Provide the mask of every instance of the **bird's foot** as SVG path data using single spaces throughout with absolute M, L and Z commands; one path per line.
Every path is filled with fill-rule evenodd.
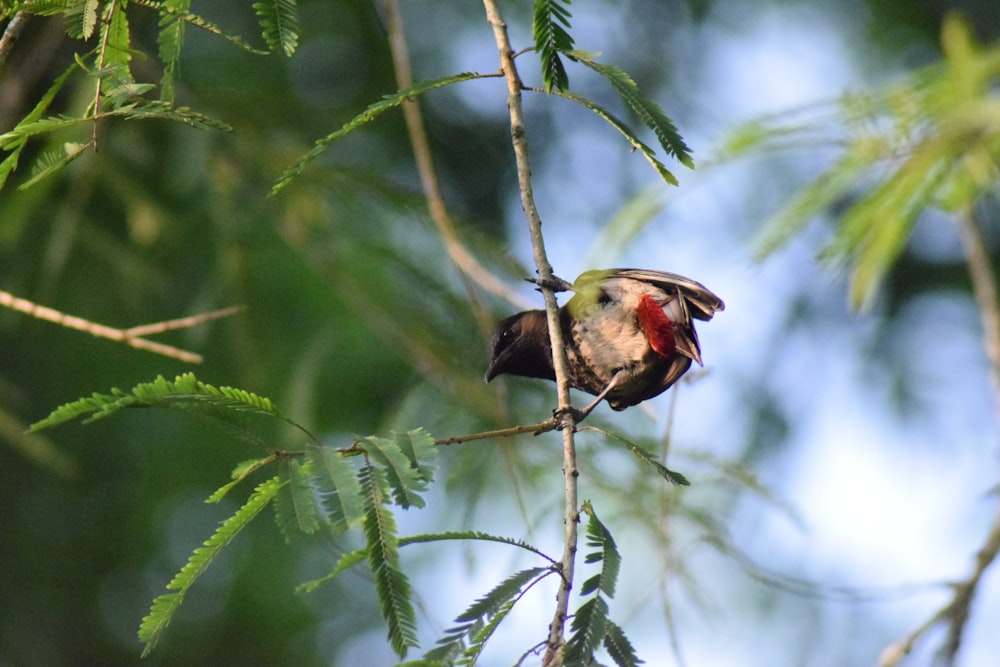
M 587 417 L 590 411 L 581 410 L 572 406 L 553 409 L 553 416 L 559 423 L 556 430 L 563 430 L 569 426 L 575 427 Z

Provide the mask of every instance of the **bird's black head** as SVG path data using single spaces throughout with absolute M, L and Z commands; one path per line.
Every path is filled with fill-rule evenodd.
M 491 343 L 491 360 L 485 375 L 486 383 L 501 374 L 508 374 L 547 379 L 554 379 L 551 350 L 545 312 L 541 310 L 533 310 L 516 314 L 500 322 L 494 330 Z

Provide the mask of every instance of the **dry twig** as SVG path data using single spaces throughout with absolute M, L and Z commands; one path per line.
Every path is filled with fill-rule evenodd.
M 66 327 L 83 331 L 95 336 L 121 342 L 132 347 L 145 350 L 190 363 L 200 363 L 204 360 L 201 355 L 168 345 L 148 340 L 142 337 L 172 330 L 192 327 L 205 322 L 233 315 L 243 310 L 243 306 L 234 306 L 192 316 L 138 326 L 125 329 L 120 329 L 96 323 L 49 308 L 0 290 L 0 305 Z

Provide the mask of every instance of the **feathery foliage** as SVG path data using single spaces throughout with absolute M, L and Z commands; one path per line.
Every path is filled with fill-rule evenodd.
M 218 26 L 190 12 L 190 0 L 112 0 L 102 3 L 97 0 L 39 0 L 30 2 L 4 3 L 0 16 L 9 16 L 18 11 L 40 16 L 62 16 L 67 34 L 74 39 L 89 43 L 96 37 L 96 45 L 84 54 L 74 54 L 75 63 L 58 78 L 32 111 L 11 130 L 0 136 L 0 149 L 9 152 L 0 163 L 0 189 L 17 167 L 21 152 L 28 139 L 38 134 L 49 133 L 106 118 L 171 120 L 202 129 L 230 129 L 225 123 L 186 108 L 173 106 L 178 68 L 185 26 L 191 24 L 226 40 L 247 51 L 265 55 L 270 52 L 253 48 L 238 36 L 228 34 Z M 155 11 L 160 15 L 157 39 L 157 52 L 163 72 L 158 100 L 148 96 L 157 86 L 151 83 L 137 82 L 131 70 L 132 57 L 143 54 L 132 40 L 130 10 L 133 6 Z M 297 12 L 294 0 L 263 0 L 255 4 L 265 39 L 272 48 L 280 46 L 287 55 L 293 52 L 297 43 Z M 85 76 L 93 88 L 92 101 L 80 115 L 65 114 L 47 119 L 41 117 L 73 73 Z M 90 141 L 67 141 L 62 154 L 44 152 L 21 187 L 28 188 L 60 170 L 89 149 L 97 146 L 96 133 L 92 131 Z
M 681 486 L 689 486 L 690 482 L 683 474 L 669 469 L 657 460 L 653 454 L 641 447 L 632 440 L 620 433 L 591 425 L 580 426 L 580 430 L 594 431 L 623 446 L 631 452 L 643 463 L 653 467 L 657 474 L 670 483 Z
M 286 483 L 276 477 L 259 485 L 244 505 L 233 515 L 221 523 L 218 529 L 205 541 L 204 545 L 195 549 L 187 563 L 181 570 L 167 585 L 167 589 L 175 592 L 160 595 L 155 599 L 148 615 L 143 619 L 139 632 L 139 640 L 146 644 L 142 656 L 148 655 L 172 619 L 186 593 L 224 547 L 228 545 L 242 529 L 246 527 L 274 497 Z
M 357 445 L 371 457 L 383 465 L 395 502 L 405 509 L 412 506 L 423 507 L 425 503 L 419 493 L 427 490 L 427 485 L 433 478 L 433 466 L 429 463 L 437 454 L 432 438 L 424 431 L 419 429 L 406 434 L 394 434 L 392 439 L 370 436 L 358 441 Z
M 365 513 L 364 528 L 369 566 L 374 577 L 381 612 L 388 625 L 388 636 L 391 646 L 400 657 L 404 657 L 408 649 L 417 646 L 415 613 L 410 598 L 410 585 L 408 579 L 399 566 L 398 546 L 395 520 L 391 511 L 386 508 L 385 490 L 387 486 L 384 472 L 369 462 L 361 467 L 359 478 L 365 502 Z
M 364 516 L 364 509 L 360 484 L 356 476 L 354 468 L 343 456 L 331 447 L 311 444 L 307 447 L 307 455 L 312 463 L 312 480 L 320 496 L 329 521 L 336 532 L 341 532 L 360 524 Z
M 536 50 L 540 57 L 545 90 L 550 93 L 554 90 L 565 91 L 569 88 L 568 75 L 559 54 L 574 49 L 574 40 L 568 31 L 570 24 L 569 0 L 534 0 L 532 30 Z
M 275 497 L 274 504 L 276 523 L 289 544 L 303 534 L 311 535 L 318 531 L 320 526 L 318 509 L 308 475 L 312 464 L 308 461 L 304 466 L 295 458 L 287 456 L 282 458 L 279 468 L 279 478 L 286 483 Z
M 783 246 L 812 220 L 842 202 L 850 202 L 838 221 L 838 229 L 820 254 L 826 260 L 851 267 L 849 301 L 854 308 L 869 308 L 879 285 L 904 248 L 919 215 L 931 206 L 952 213 L 970 208 L 986 193 L 997 191 L 1000 157 L 1000 122 L 995 111 L 998 101 L 997 84 L 1000 79 L 1000 44 L 986 49 L 975 43 L 966 21 L 954 15 L 947 17 L 941 30 L 945 61 L 914 72 L 901 81 L 874 92 L 847 96 L 822 108 L 811 108 L 758 120 L 740 129 L 727 146 L 730 155 L 787 147 L 833 145 L 840 151 L 826 170 L 794 196 L 762 229 L 755 244 L 760 258 Z
M 481 653 L 487 641 L 500 622 L 510 611 L 526 590 L 554 571 L 552 567 L 534 567 L 516 572 L 500 583 L 485 595 L 479 598 L 467 609 L 455 619 L 456 625 L 448 629 L 444 637 L 438 641 L 438 645 L 424 656 L 427 660 L 443 659 L 462 653 L 463 659 L 457 664 L 473 664 Z
M 305 169 L 307 165 L 321 155 L 329 146 L 390 110 L 399 106 L 406 101 L 434 89 L 448 85 L 482 77 L 471 71 L 420 82 L 408 89 L 386 96 L 381 100 L 370 105 L 360 114 L 334 132 L 316 141 L 314 147 L 284 171 L 272 187 L 271 195 L 277 194 Z
M 675 125 L 658 104 L 643 95 L 634 80 L 626 73 L 615 65 L 599 63 L 594 60 L 592 54 L 579 51 L 571 52 L 577 60 L 605 78 L 622 99 L 654 133 L 663 149 L 687 167 L 693 169 L 694 165 L 690 149 L 684 141 Z
M 272 50 L 281 49 L 287 57 L 291 57 L 294 53 L 298 46 L 299 26 L 297 6 L 295 0 L 261 0 L 252 4 L 259 18 L 262 31 L 263 39 Z
M 184 38 L 185 22 L 181 16 L 189 13 L 191 0 L 163 0 L 162 5 L 163 10 L 159 23 L 159 32 L 157 37 L 158 55 L 163 67 L 163 75 L 160 82 L 160 99 L 169 102 L 173 102 L 175 94 L 175 83 L 179 69 L 179 59 Z
M 581 596 L 592 596 L 580 605 L 573 617 L 571 628 L 572 634 L 565 648 L 565 660 L 568 665 L 592 664 L 594 651 L 603 644 L 617 664 L 621 667 L 640 663 L 631 644 L 620 627 L 613 624 L 608 618 L 608 606 L 605 596 L 609 599 L 614 596 L 621 564 L 621 558 L 611 533 L 599 519 L 590 502 L 585 501 L 580 511 L 588 515 L 586 545 L 594 550 L 585 555 L 585 564 L 601 563 L 601 570 L 582 583 L 580 590 Z

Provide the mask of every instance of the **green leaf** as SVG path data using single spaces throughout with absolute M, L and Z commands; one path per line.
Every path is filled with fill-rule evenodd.
M 217 387 L 197 380 L 193 373 L 186 373 L 176 377 L 172 382 L 159 375 L 153 382 L 138 384 L 128 393 L 113 387 L 110 395 L 95 393 L 90 396 L 59 407 L 44 419 L 32 425 L 29 430 L 33 432 L 48 428 L 85 415 L 90 415 L 84 423 L 106 417 L 124 408 L 131 407 L 156 407 L 194 411 L 210 416 L 217 416 L 219 411 L 233 413 L 251 413 L 275 417 L 308 433 L 304 428 L 286 417 L 275 407 L 269 399 L 241 389 L 230 387 Z
M 614 597 L 616 585 L 621 563 L 621 558 L 614 540 L 607 528 L 598 518 L 592 506 L 589 501 L 584 503 L 582 511 L 588 515 L 587 534 L 587 545 L 598 550 L 587 554 L 584 561 L 588 563 L 600 562 L 602 566 L 601 572 L 584 583 L 580 590 L 580 595 L 586 595 L 598 589 L 610 598 Z
M 521 596 L 525 590 L 541 579 L 555 571 L 552 567 L 536 567 L 520 571 L 510 576 L 485 595 L 477 599 L 474 603 L 455 619 L 456 626 L 448 629 L 444 637 L 438 641 L 438 646 L 424 656 L 428 659 L 441 659 L 457 652 L 457 647 L 461 647 L 467 636 L 472 642 L 464 652 L 465 658 L 460 664 L 473 664 L 502 618 L 506 615 Z
M 360 524 L 364 516 L 364 508 L 360 485 L 355 474 L 354 466 L 332 447 L 311 444 L 307 446 L 307 455 L 312 462 L 313 479 L 321 495 L 322 501 L 334 529 L 339 532 Z
M 273 454 L 266 457 L 253 459 L 241 462 L 236 466 L 231 474 L 232 481 L 222 486 L 206 499 L 205 503 L 218 503 L 233 488 L 254 472 L 260 469 L 276 460 L 277 456 Z
M 111 0 L 105 4 L 105 9 L 101 23 L 99 66 L 101 70 L 113 70 L 116 76 L 126 81 L 133 81 L 129 66 L 133 52 L 131 46 L 130 31 L 125 8 L 126 4 L 123 0 Z
M 425 506 L 423 499 L 418 493 L 427 489 L 427 480 L 421 475 L 419 470 L 412 465 L 411 460 L 401 449 L 397 440 L 370 436 L 356 442 L 372 458 L 385 466 L 385 472 L 396 503 L 405 509 L 412 506 L 421 507 Z
M 471 635 L 469 645 L 464 652 L 464 657 L 459 664 L 466 665 L 475 665 L 488 640 L 513 608 L 516 603 L 516 598 L 507 601 L 496 610 L 486 623 L 477 628 Z
M 535 47 L 541 61 L 543 81 L 546 91 L 550 93 L 554 90 L 566 91 L 569 85 L 567 73 L 559 53 L 572 50 L 574 45 L 574 40 L 567 30 L 570 26 L 569 0 L 534 0 L 532 30 Z
M 369 565 L 375 580 L 376 590 L 381 612 L 388 625 L 388 636 L 390 643 L 397 655 L 404 657 L 408 648 L 417 646 L 415 613 L 410 598 L 410 586 L 407 578 L 399 566 L 396 524 L 392 513 L 385 505 L 387 499 L 383 495 L 384 480 L 380 469 L 370 464 L 365 464 L 359 474 L 362 490 L 365 500 L 365 532 Z
M 607 632 L 607 617 L 608 609 L 607 604 L 601 596 L 595 596 L 582 604 L 574 614 L 571 629 L 572 634 L 565 648 L 565 660 L 567 664 L 588 664 L 596 648 L 602 644 Z
M 690 149 L 683 140 L 676 127 L 660 106 L 643 95 L 632 78 L 617 66 L 599 63 L 593 60 L 590 55 L 582 52 L 572 52 L 578 61 L 596 71 L 608 80 L 612 87 L 624 101 L 656 135 L 663 149 L 687 167 L 693 169 L 694 165 Z
M 636 667 L 645 662 L 637 657 L 633 646 L 620 626 L 609 620 L 606 620 L 606 634 L 603 642 L 604 646 L 608 653 L 619 667 Z
M 260 20 L 264 40 L 272 50 L 280 47 L 287 57 L 292 57 L 298 45 L 299 25 L 298 14 L 295 0 L 263 0 L 252 4 Z
M 82 21 L 80 25 L 80 35 L 85 40 L 89 40 L 92 35 L 97 24 L 97 13 L 99 6 L 99 0 L 85 0 L 82 9 Z
M 277 523 L 288 544 L 304 534 L 314 534 L 320 527 L 313 490 L 309 482 L 308 472 L 311 462 L 304 466 L 295 458 L 285 456 L 281 462 L 279 478 L 286 482 L 275 498 L 274 505 Z
M 343 554 L 340 558 L 331 572 L 319 578 L 305 582 L 296 587 L 296 592 L 310 593 L 314 591 L 324 584 L 332 580 L 342 572 L 366 561 L 368 556 L 368 548 L 362 548 Z
M 329 146 L 350 133 L 375 119 L 383 113 L 400 105 L 407 100 L 437 88 L 467 80 L 481 78 L 479 74 L 468 72 L 458 74 L 421 82 L 406 90 L 389 95 L 371 105 L 363 112 L 334 132 L 316 141 L 312 149 L 283 172 L 272 188 L 271 195 L 276 194 L 302 172 L 308 164 L 321 155 Z
M 18 190 L 25 190 L 43 179 L 61 169 L 85 153 L 90 144 L 65 143 L 63 152 L 51 152 L 43 153 L 36 161 L 29 179 L 19 185 Z
M 670 170 L 656 157 L 655 150 L 640 140 L 632 129 L 625 123 L 603 108 L 585 97 L 568 91 L 554 91 L 559 96 L 579 104 L 591 110 L 626 137 L 635 150 L 639 150 L 667 184 L 678 186 L 678 180 Z
M 535 567 L 519 571 L 511 575 L 495 587 L 485 595 L 477 599 L 474 603 L 455 619 L 456 623 L 471 621 L 484 617 L 492 616 L 504 603 L 515 598 L 524 588 L 527 583 L 542 576 L 546 576 L 553 571 L 551 567 Z
M 221 523 L 213 535 L 205 541 L 203 546 L 196 548 L 187 562 L 168 584 L 166 588 L 176 592 L 160 595 L 154 600 L 150 612 L 143 620 L 139 630 L 139 640 L 146 644 L 142 654 L 143 658 L 151 652 L 181 604 L 186 593 L 219 553 L 245 528 L 274 497 L 285 483 L 276 477 L 259 485 L 240 509 L 233 515 Z
M 175 95 L 175 80 L 178 74 L 181 49 L 184 39 L 185 23 L 181 16 L 189 13 L 191 0 L 163 0 L 162 4 L 163 12 L 159 22 L 159 32 L 157 37 L 158 51 L 163 70 L 160 86 L 160 100 L 173 103 Z
M 493 535 L 477 531 L 450 531 L 442 533 L 421 534 L 402 538 L 398 541 L 400 546 L 405 546 L 416 543 L 452 540 L 476 540 L 498 542 L 521 548 L 541 557 L 554 565 L 556 561 L 535 547 L 521 540 L 507 537 Z
M 597 432 L 622 445 L 636 456 L 643 463 L 651 466 L 663 478 L 674 485 L 689 486 L 690 482 L 683 474 L 669 469 L 658 461 L 653 454 L 644 449 L 625 436 L 619 433 L 590 425 L 580 426 L 580 430 L 587 430 Z
M 418 476 L 427 482 L 433 481 L 435 467 L 433 463 L 437 460 L 438 448 L 434 443 L 434 439 L 428 432 L 421 428 L 417 428 L 403 434 L 392 432 L 392 438 L 396 445 L 408 458 L 413 469 L 417 471 Z

